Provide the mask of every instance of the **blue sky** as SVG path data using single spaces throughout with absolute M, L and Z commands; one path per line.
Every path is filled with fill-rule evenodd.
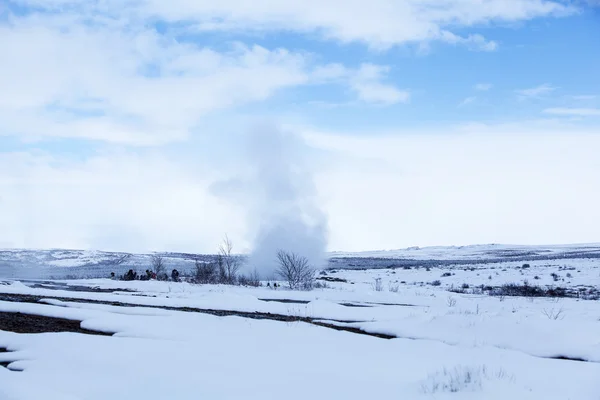
M 600 13 L 597 2 L 556 0 L 420 1 L 414 0 L 254 2 L 251 8 L 242 0 L 206 1 L 107 1 L 99 3 L 68 0 L 7 0 L 0 4 L 0 178 L 0 246 L 71 247 L 209 251 L 224 233 L 230 233 L 245 251 L 251 250 L 253 230 L 248 207 L 223 200 L 209 191 L 215 182 L 245 174 L 243 135 L 256 120 L 269 120 L 303 137 L 316 157 L 312 166 L 319 206 L 328 218 L 330 250 L 361 250 L 435 244 L 445 245 L 487 242 L 550 243 L 599 240 L 580 222 L 564 219 L 560 229 L 550 229 L 550 222 L 571 203 L 536 179 L 554 171 L 554 184 L 570 186 L 590 203 L 586 218 L 600 223 L 600 213 L 591 204 L 600 198 L 587 182 L 600 176 L 600 170 L 589 150 L 600 138 Z M 492 190 L 500 181 L 504 193 L 520 191 L 528 197 L 555 196 L 544 211 L 525 201 L 515 204 Z M 421 223 L 431 213 L 456 216 L 446 224 L 466 226 L 457 230 L 440 229 L 437 221 Z M 463 183 L 484 184 L 479 172 L 486 171 L 488 184 L 477 204 Z M 391 199 L 384 204 L 371 197 L 348 200 L 350 187 Z M 496 158 L 494 150 L 531 145 L 531 152 Z M 535 229 L 529 234 L 515 233 L 509 225 L 529 218 Z M 159 175 L 170 191 L 188 198 L 178 203 L 154 186 Z M 556 174 L 554 162 L 570 144 L 563 172 Z M 406 203 L 406 194 L 417 191 L 425 201 Z M 462 165 L 464 158 L 483 154 L 480 164 Z M 455 195 L 463 199 L 450 206 L 444 199 Z M 481 214 L 465 212 L 484 205 Z M 377 209 L 386 219 L 363 209 Z M 379 233 L 365 234 L 365 224 Z M 193 204 L 204 205 L 200 214 Z

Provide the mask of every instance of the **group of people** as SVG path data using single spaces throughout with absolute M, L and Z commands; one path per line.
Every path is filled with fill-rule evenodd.
M 160 279 L 158 280 L 168 280 L 168 277 L 166 273 L 163 273 L 162 276 L 158 276 L 154 271 L 148 269 L 145 271 L 145 275 L 138 275 L 136 271 L 131 269 L 121 277 L 121 280 L 127 281 L 140 280 L 144 281 Z M 171 273 L 171 280 L 176 282 L 180 282 L 180 274 L 177 269 L 173 269 Z M 111 272 L 111 280 L 116 278 L 115 272 Z

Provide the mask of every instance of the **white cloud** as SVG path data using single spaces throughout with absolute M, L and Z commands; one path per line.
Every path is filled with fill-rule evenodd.
M 389 67 L 384 67 L 371 64 L 363 64 L 354 76 L 350 80 L 350 86 L 357 94 L 360 100 L 369 103 L 389 105 L 401 102 L 408 102 L 410 98 L 410 93 L 404 90 L 400 90 L 391 85 L 385 84 L 381 82 L 383 75 L 389 71 Z
M 53 12 L 9 17 L 0 24 L 0 135 L 16 135 L 28 141 L 46 137 L 81 138 L 130 145 L 158 145 L 186 139 L 207 114 L 268 99 L 280 90 L 301 85 L 336 84 L 347 87 L 359 104 L 388 105 L 410 101 L 410 91 L 397 88 L 386 65 L 363 64 L 354 68 L 339 64 L 318 65 L 318 58 L 306 52 L 239 44 L 206 48 L 151 29 L 153 21 L 167 22 L 167 32 L 175 28 L 186 32 L 226 30 L 237 33 L 293 31 L 343 43 L 359 42 L 377 50 L 412 42 L 425 47 L 434 40 L 486 51 L 496 50 L 497 43 L 469 30 L 485 24 L 568 14 L 577 11 L 564 3 L 540 0 L 464 0 L 284 1 L 257 0 L 251 4 L 237 0 L 208 1 L 108 0 L 92 3 L 72 0 L 19 0 L 19 4 Z M 535 127 L 473 125 L 451 129 L 448 138 L 426 132 L 395 132 L 401 137 L 361 140 L 339 136 L 318 135 L 314 145 L 330 152 L 318 167 L 319 193 L 331 217 L 332 248 L 355 250 L 368 248 L 483 241 L 573 241 L 590 237 L 587 228 L 574 225 L 583 220 L 597 224 L 597 194 L 588 182 L 598 175 L 594 136 L 568 127 L 570 137 L 552 129 L 556 138 L 540 150 L 534 145 Z M 40 153 L 0 153 L 0 243 L 38 247 L 90 247 L 134 251 L 155 249 L 210 251 L 225 231 L 244 248 L 247 228 L 240 224 L 244 214 L 224 205 L 209 194 L 210 183 L 225 168 L 244 170 L 248 166 L 235 164 L 235 157 L 215 171 L 214 155 L 201 164 L 179 154 L 168 156 L 145 149 L 143 153 L 107 153 L 76 161 Z M 551 214 L 579 200 L 567 197 L 585 195 L 575 217 Z M 522 91 L 521 96 L 534 97 L 549 93 L 556 88 L 544 85 Z M 544 207 L 538 208 L 527 202 L 514 203 L 514 198 L 536 198 L 544 198 Z M 574 145 L 576 137 L 581 140 L 575 152 L 565 155 L 556 149 Z M 514 230 L 520 219 L 533 229 Z M 557 167 L 556 156 L 568 164 L 564 170 Z M 556 220 L 562 229 L 548 228 Z M 227 151 L 237 143 L 226 142 Z
M 498 46 L 498 43 L 494 41 L 489 41 L 485 39 L 482 35 L 478 34 L 473 34 L 466 37 L 462 37 L 446 31 L 443 35 L 444 41 L 453 44 L 463 44 L 472 50 L 485 51 L 491 52 L 497 50 Z
M 453 43 L 463 42 L 467 45 L 486 50 L 494 50 L 497 44 L 476 34 L 460 37 L 451 30 L 497 22 L 501 23 L 528 20 L 540 17 L 569 15 L 579 11 L 576 7 L 559 1 L 541 0 L 488 0 L 484 2 L 475 0 L 449 0 L 442 2 L 438 0 L 374 0 L 369 2 L 337 0 L 295 0 L 285 1 L 255 0 L 250 7 L 244 0 L 199 1 L 175 0 L 167 2 L 159 0 L 108 0 L 101 2 L 84 2 L 64 0 L 19 0 L 21 4 L 57 10 L 61 9 L 76 10 L 87 17 L 100 16 L 128 20 L 157 18 L 170 22 L 186 24 L 187 29 L 198 31 L 293 31 L 303 33 L 316 33 L 325 39 L 330 39 L 342 42 L 362 42 L 372 47 L 384 49 L 397 44 L 438 40 Z
M 519 243 L 524 244 L 589 242 L 595 240 L 595 228 L 600 222 L 600 213 L 597 204 L 600 194 L 597 185 L 590 185 L 600 174 L 597 151 L 600 146 L 600 130 L 542 121 L 522 124 L 490 125 L 474 125 L 467 129 L 445 127 L 442 132 L 396 131 L 347 136 L 343 134 L 315 132 L 307 136 L 314 146 L 331 150 L 337 156 L 331 156 L 331 165 L 320 174 L 318 184 L 329 218 L 332 249 L 389 249 L 415 245 L 460 245 L 478 243 Z
M 37 140 L 46 137 L 78 138 L 130 145 L 157 145 L 186 139 L 194 127 L 209 113 L 267 99 L 280 90 L 301 85 L 335 82 L 349 87 L 360 101 L 384 105 L 407 101 L 410 93 L 383 82 L 389 67 L 366 64 L 354 70 L 338 64 L 315 65 L 311 55 L 304 52 L 293 53 L 285 49 L 269 49 L 237 43 L 219 51 L 172 39 L 142 25 L 121 25 L 117 22 L 83 23 L 70 14 L 58 16 L 53 14 L 10 18 L 8 23 L 0 24 L 0 51 L 3 56 L 0 71 L 0 135 L 16 135 L 28 140 Z
M 0 241 L 15 247 L 47 247 L 112 249 L 126 251 L 175 250 L 200 251 L 213 251 L 222 235 L 229 233 L 239 246 L 244 246 L 239 221 L 242 215 L 209 194 L 208 189 L 213 171 L 212 166 L 173 159 L 154 153 L 139 154 L 128 152 L 122 153 L 99 154 L 84 161 L 74 161 L 42 153 L 0 153 L 0 168 L 3 172 L 0 180 Z
M 151 30 L 123 29 L 70 25 L 68 29 L 55 27 L 52 19 L 25 18 L 8 25 L 0 25 L 0 50 L 4 60 L 0 65 L 0 134 L 18 134 L 29 137 L 50 136 L 85 138 L 132 144 L 151 144 L 183 139 L 202 116 L 210 112 L 268 98 L 279 89 L 306 83 L 309 79 L 305 56 L 282 49 L 269 50 L 258 46 L 237 45 L 223 53 L 189 44 L 170 41 Z
M 556 90 L 558 88 L 546 83 L 535 87 L 524 89 L 516 90 L 516 92 L 521 99 L 534 98 L 541 97 L 546 95 Z
M 378 65 L 369 63 L 365 63 L 360 65 L 357 69 L 351 69 L 339 64 L 331 64 L 316 68 L 311 76 L 317 82 L 325 83 L 330 82 L 336 82 L 346 84 L 355 93 L 359 101 L 366 103 L 378 105 L 392 105 L 398 103 L 405 103 L 409 101 L 411 93 L 407 90 L 402 90 L 389 83 L 384 83 L 387 75 L 390 71 L 390 66 Z
M 317 200 L 329 217 L 330 249 L 355 250 L 405 247 L 412 245 L 468 244 L 485 242 L 506 243 L 593 242 L 600 219 L 597 205 L 600 193 L 595 181 L 600 173 L 597 150 L 600 146 L 600 130 L 553 120 L 496 125 L 473 124 L 436 130 L 368 131 L 358 135 L 302 129 L 309 144 L 318 151 L 311 153 L 311 165 L 315 168 Z M 236 208 L 211 195 L 211 183 L 230 175 L 214 167 L 220 155 L 185 156 L 146 150 L 141 152 L 104 153 L 79 162 L 43 153 L 0 153 L 0 241 L 8 246 L 96 248 L 135 251 L 159 250 L 212 251 L 224 233 L 229 233 L 241 250 L 248 250 L 252 228 L 246 224 L 243 200 Z M 226 165 L 234 176 L 248 172 L 248 164 L 229 146 Z
M 488 83 L 481 83 L 476 85 L 475 86 L 475 90 L 480 91 L 486 91 L 490 90 L 493 86 L 492 84 Z
M 329 216 L 330 250 L 358 250 L 430 245 L 488 243 L 557 243 L 594 241 L 600 216 L 597 205 L 600 194 L 597 185 L 590 185 L 600 173 L 597 150 L 600 146 L 600 130 L 554 121 L 496 125 L 473 124 L 463 127 L 447 127 L 442 131 L 391 131 L 386 134 L 370 131 L 359 135 L 303 130 L 310 146 L 320 151 L 313 153 L 318 202 Z M 211 195 L 211 184 L 224 176 L 210 157 L 185 157 L 146 151 L 142 153 L 129 152 L 100 154 L 83 161 L 70 161 L 46 154 L 0 153 L 0 226 L 0 242 L 13 246 L 95 248 L 138 251 L 167 249 L 177 251 L 212 251 L 224 233 L 228 233 L 241 251 L 248 250 L 252 228 L 244 223 L 243 203 L 236 208 Z M 230 154 L 227 164 L 234 174 L 247 172 L 248 166 L 235 154 Z
M 460 102 L 458 106 L 461 107 L 465 106 L 472 103 L 476 101 L 477 98 L 475 96 L 471 96 L 464 99 Z
M 600 116 L 600 109 L 596 108 L 549 108 L 544 110 L 544 113 L 557 115 L 572 116 Z

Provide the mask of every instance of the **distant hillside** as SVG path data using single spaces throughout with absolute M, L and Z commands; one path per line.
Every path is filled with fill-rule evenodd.
M 329 268 L 380 268 L 414 266 L 437 265 L 480 264 L 510 261 L 523 261 L 600 258 L 600 244 L 536 246 L 500 245 L 484 245 L 457 246 L 445 247 L 415 247 L 404 249 L 361 252 L 329 252 Z M 118 252 L 54 249 L 45 250 L 27 249 L 0 249 L 0 277 L 36 278 L 40 279 L 59 278 L 104 277 L 113 272 L 120 275 L 129 269 L 143 271 L 151 267 L 151 258 L 153 254 L 138 254 Z M 216 256 L 208 254 L 174 253 L 159 253 L 164 259 L 168 269 L 175 268 L 184 273 L 192 270 L 196 260 L 208 262 L 214 260 Z

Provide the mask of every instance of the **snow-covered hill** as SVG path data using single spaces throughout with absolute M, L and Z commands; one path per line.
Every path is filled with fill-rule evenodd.
M 333 252 L 329 254 L 329 267 L 339 269 L 394 268 L 413 266 L 448 266 L 470 264 L 484 264 L 504 262 L 521 262 L 578 259 L 600 259 L 600 244 L 589 244 L 542 246 L 492 245 L 410 248 L 404 249 L 361 252 Z M 140 254 L 87 250 L 41 249 L 0 249 L 0 277 L 21 278 L 84 278 L 107 277 L 112 271 L 120 275 L 129 269 L 143 271 L 151 267 L 151 254 Z M 175 268 L 184 273 L 192 269 L 196 260 L 205 261 L 214 260 L 215 255 L 184 253 L 159 253 L 164 259 L 168 269 Z
M 330 257 L 339 258 L 376 258 L 418 260 L 462 260 L 504 260 L 517 258 L 546 259 L 571 258 L 600 258 L 600 242 L 592 244 L 557 245 L 541 246 L 505 245 L 495 244 L 460 246 L 409 247 L 405 249 L 358 252 L 332 252 Z

